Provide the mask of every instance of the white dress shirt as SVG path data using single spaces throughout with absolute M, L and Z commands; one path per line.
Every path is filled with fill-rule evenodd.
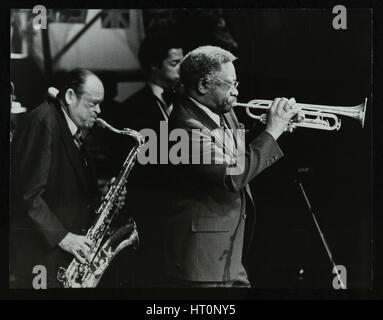
M 168 121 L 169 116 L 173 108 L 173 104 L 172 104 L 169 106 L 167 106 L 167 105 L 163 98 L 164 88 L 161 87 L 153 83 L 149 82 L 148 83 L 148 84 L 151 89 L 153 93 L 162 103 L 158 102 L 157 104 L 163 116 L 165 121 Z
M 215 152 L 216 157 L 222 157 L 223 160 L 219 161 L 224 161 L 228 163 L 234 163 L 237 156 L 238 152 L 235 140 L 233 134 L 232 129 L 227 128 L 227 126 L 221 128 L 220 116 L 212 111 L 206 106 L 203 105 L 194 99 L 189 96 L 188 98 L 198 107 L 210 118 L 216 123 L 219 128 L 215 129 L 211 132 L 219 144 L 221 149 Z M 209 152 L 209 143 L 205 147 L 204 153 Z

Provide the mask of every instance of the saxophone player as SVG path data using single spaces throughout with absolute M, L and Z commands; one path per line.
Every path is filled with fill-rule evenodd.
M 69 263 L 75 256 L 82 264 L 86 261 L 92 245 L 91 241 L 83 235 L 94 219 L 94 210 L 100 198 L 95 172 L 85 144 L 82 138 L 83 130 L 92 128 L 101 110 L 100 105 L 104 98 L 104 87 L 101 80 L 91 71 L 84 69 L 76 69 L 67 73 L 56 98 L 48 97 L 43 103 L 28 114 L 15 133 L 11 154 L 11 197 L 10 210 L 11 214 L 10 243 L 10 271 L 15 281 L 9 285 L 15 288 L 31 288 L 34 275 L 33 270 L 34 266 L 44 266 L 47 272 L 47 288 L 62 287 L 56 278 L 58 268 Z M 123 202 L 126 192 L 123 192 L 118 201 Z

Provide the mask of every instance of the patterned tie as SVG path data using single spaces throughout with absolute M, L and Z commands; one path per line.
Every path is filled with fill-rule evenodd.
M 77 147 L 80 150 L 81 149 L 83 144 L 83 140 L 81 136 L 81 131 L 79 128 L 73 136 L 73 138 Z
M 224 114 L 220 114 L 220 127 L 226 129 L 227 129 L 226 123 L 223 115 Z
M 224 142 L 226 147 L 227 148 L 235 155 L 237 155 L 236 144 L 232 131 L 227 124 L 223 115 L 224 114 L 220 114 L 220 126 L 223 131 Z
M 86 166 L 88 165 L 87 158 L 87 153 L 85 149 L 84 142 L 84 141 L 81 136 L 81 131 L 79 128 L 73 136 L 74 141 L 76 145 L 80 152 L 81 156 L 83 159 Z

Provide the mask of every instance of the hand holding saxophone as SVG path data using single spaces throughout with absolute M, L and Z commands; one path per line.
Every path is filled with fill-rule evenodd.
M 275 98 L 270 108 L 269 112 L 267 116 L 265 132 L 266 131 L 273 136 L 275 140 L 285 131 L 293 117 L 298 114 L 301 108 L 296 102 L 294 98 L 286 99 L 288 98 Z
M 81 263 L 85 263 L 90 259 L 89 255 L 90 255 L 93 244 L 90 239 L 89 240 L 86 236 L 78 235 L 68 232 L 68 234 L 63 238 L 59 244 L 60 248 L 70 253 L 76 257 Z

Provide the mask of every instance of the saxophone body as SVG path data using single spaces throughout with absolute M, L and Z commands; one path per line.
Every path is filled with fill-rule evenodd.
M 90 254 L 90 262 L 80 263 L 75 257 L 71 262 L 67 268 L 60 267 L 57 274 L 58 281 L 62 283 L 65 288 L 93 288 L 97 286 L 103 275 L 115 256 L 124 248 L 128 246 L 135 247 L 138 243 L 138 234 L 136 224 L 132 218 L 124 225 L 116 229 L 112 229 L 112 222 L 117 215 L 119 210 L 117 207 L 118 198 L 126 183 L 130 172 L 134 166 L 138 152 L 143 143 L 143 138 L 139 133 L 131 129 L 118 130 L 111 126 L 102 119 L 98 118 L 96 123 L 101 126 L 114 132 L 120 134 L 128 135 L 132 137 L 136 140 L 136 145 L 128 154 L 118 175 L 111 185 L 104 199 L 96 212 L 97 217 L 94 222 L 88 230 L 86 236 L 93 244 Z

